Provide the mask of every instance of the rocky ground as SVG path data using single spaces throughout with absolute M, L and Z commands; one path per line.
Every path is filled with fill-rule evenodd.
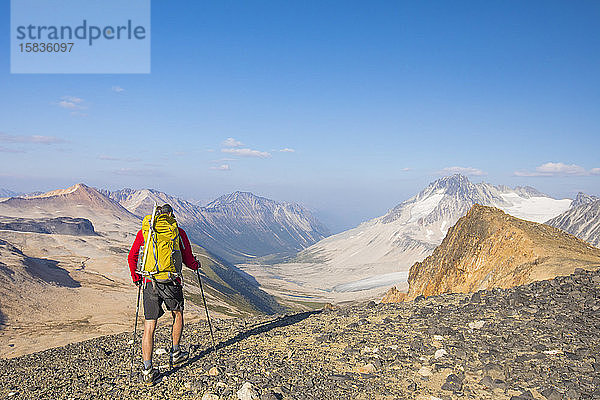
M 163 373 L 161 382 L 150 388 L 141 386 L 136 378 L 128 384 L 131 334 L 107 336 L 9 360 L 0 360 L 0 397 L 14 399 L 94 399 L 101 398 L 170 399 L 433 399 L 600 399 L 600 271 L 577 270 L 575 274 L 511 289 L 437 296 L 406 303 L 377 305 L 372 303 L 344 308 L 273 317 L 215 321 L 218 355 L 210 350 L 210 338 L 205 324 L 188 324 L 185 329 L 185 341 L 192 350 L 192 358 L 181 367 L 169 371 L 167 354 L 156 354 L 155 361 Z M 158 351 L 169 346 L 168 319 L 163 317 L 157 339 Z

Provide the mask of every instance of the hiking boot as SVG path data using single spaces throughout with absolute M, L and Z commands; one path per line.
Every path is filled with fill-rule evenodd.
M 189 358 L 189 352 L 185 351 L 180 348 L 177 352 L 173 352 L 171 348 L 170 357 L 170 363 L 171 367 L 172 367 L 185 361 Z
M 144 384 L 150 386 L 154 385 L 157 381 L 160 375 L 159 370 L 151 367 L 147 369 L 143 368 L 141 373 L 142 377 L 142 380 Z

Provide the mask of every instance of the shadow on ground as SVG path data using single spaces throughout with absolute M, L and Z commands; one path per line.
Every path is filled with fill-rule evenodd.
M 320 313 L 321 309 L 315 311 L 308 311 L 280 317 L 272 321 L 261 324 L 239 333 L 235 336 L 231 338 L 216 344 L 216 350 L 222 349 L 240 342 L 252 336 L 262 334 L 274 329 L 292 325 L 302 321 L 312 315 Z M 163 374 L 162 377 L 167 377 L 182 368 L 186 367 L 207 356 L 215 351 L 214 347 L 211 347 L 196 354 L 183 364 L 180 365 Z M 190 345 L 190 351 L 193 355 L 200 346 L 198 345 Z M 209 335 L 209 331 L 205 334 Z
M 75 288 L 81 287 L 80 283 L 71 277 L 68 271 L 58 266 L 58 261 L 40 258 L 27 257 L 25 261 L 26 271 L 33 276 L 39 278 L 45 282 L 55 284 L 62 287 Z

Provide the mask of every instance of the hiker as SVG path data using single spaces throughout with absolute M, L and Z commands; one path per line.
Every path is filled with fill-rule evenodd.
M 156 208 L 152 214 L 145 217 L 128 256 L 128 261 L 133 281 L 138 286 L 143 285 L 144 327 L 142 346 L 143 363 L 142 376 L 144 383 L 151 386 L 158 378 L 159 372 L 152 364 L 152 358 L 154 343 L 154 334 L 158 318 L 164 314 L 162 303 L 171 313 L 173 318 L 172 333 L 172 347 L 170 353 L 170 366 L 176 365 L 188 359 L 189 353 L 179 345 L 184 323 L 183 318 L 184 301 L 181 276 L 182 262 L 191 269 L 196 271 L 199 267 L 199 262 L 193 256 L 190 243 L 184 230 L 178 227 L 174 217 L 172 207 L 168 204 Z M 149 249 L 144 245 L 150 231 L 152 221 L 154 221 Z M 144 257 L 146 262 L 142 266 Z

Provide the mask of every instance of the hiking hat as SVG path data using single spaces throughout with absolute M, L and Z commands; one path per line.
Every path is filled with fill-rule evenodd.
M 165 204 L 159 208 L 159 214 L 173 214 L 173 210 L 171 206 L 169 204 Z

